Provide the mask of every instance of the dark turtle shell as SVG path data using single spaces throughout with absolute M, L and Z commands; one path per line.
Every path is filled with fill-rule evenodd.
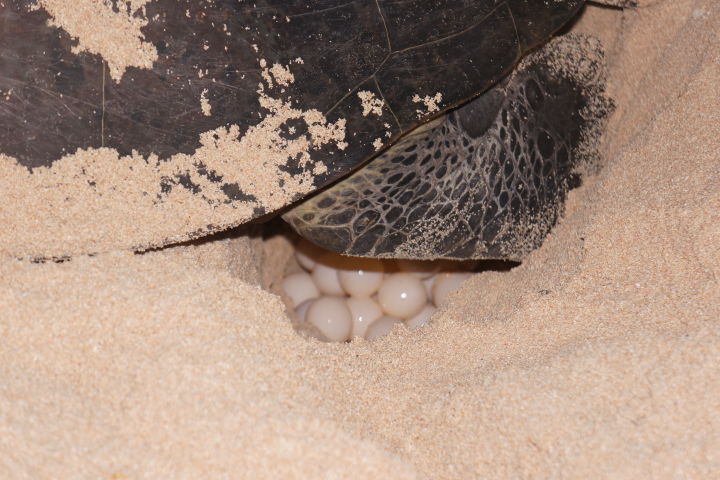
M 72 51 L 78 43 L 68 33 L 49 22 L 50 16 L 32 0 L 6 0 L 0 7 L 0 92 L 13 92 L 4 99 L 0 111 L 0 152 L 28 169 L 51 168 L 57 160 L 80 149 L 108 147 L 124 155 L 134 154 L 170 163 L 176 154 L 194 154 L 201 146 L 201 134 L 229 125 L 237 125 L 239 137 L 259 124 L 267 110 L 257 90 L 264 78 L 260 59 L 268 65 L 292 65 L 293 83 L 283 84 L 282 97 L 294 107 L 321 112 L 329 123 L 344 121 L 346 146 L 335 141 L 306 152 L 313 162 L 322 162 L 326 169 L 312 171 L 312 187 L 283 203 L 288 203 L 351 172 L 414 127 L 484 91 L 504 77 L 527 51 L 542 43 L 577 13 L 585 0 L 438 0 L 289 0 L 154 0 L 145 5 L 143 35 L 159 54 L 151 69 L 129 67 L 118 81 L 110 80 L 106 63 L 98 54 Z M 265 204 L 224 171 L 211 170 L 201 161 L 194 162 L 192 172 L 158 177 L 157 206 L 167 200 L 161 194 L 173 189 L 184 189 L 206 202 L 191 173 L 219 185 L 226 196 L 224 204 L 252 203 L 251 214 L 242 209 L 202 225 L 187 225 L 183 231 L 167 231 L 158 238 L 128 239 L 129 246 L 158 245 L 187 238 L 200 231 L 219 230 L 277 210 L 278 204 Z M 382 102 L 382 116 L 367 114 L 358 98 L 359 92 L 369 92 Z M 308 157 L 292 156 L 278 168 L 292 175 L 305 173 Z M 303 134 L 308 125 L 286 123 L 279 128 L 279 137 L 291 140 Z M 419 109 L 418 99 L 435 98 L 437 108 Z M 212 115 L 205 115 L 197 99 L 203 97 L 212 109 Z M 115 9 L 126 8 L 124 2 L 114 1 Z M 225 168 L 233 170 L 231 158 Z

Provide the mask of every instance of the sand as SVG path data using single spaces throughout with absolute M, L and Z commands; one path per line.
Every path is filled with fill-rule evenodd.
M 720 8 L 715 0 L 643 1 L 637 10 L 624 14 L 591 6 L 575 28 L 601 36 L 608 49 L 610 92 L 618 104 L 603 145 L 607 166 L 570 195 L 566 216 L 542 247 L 511 272 L 484 273 L 470 279 L 428 327 L 414 333 L 402 329 L 374 343 L 326 344 L 304 339 L 292 330 L 280 298 L 271 293 L 289 253 L 281 239 L 265 244 L 256 236 L 236 236 L 138 254 L 120 251 L 38 264 L 5 256 L 0 262 L 0 478 L 449 478 L 715 478 L 720 477 L 720 47 L 715 32 L 720 30 Z

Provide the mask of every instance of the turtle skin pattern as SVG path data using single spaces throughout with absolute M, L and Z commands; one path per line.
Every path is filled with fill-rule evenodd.
M 399 143 L 344 180 L 285 213 L 284 217 L 300 235 L 325 248 L 348 255 L 403 258 L 495 258 L 520 260 L 541 244 L 561 214 L 566 192 L 580 184 L 580 166 L 597 163 L 597 139 L 613 106 L 604 93 L 605 81 L 600 43 L 586 36 L 567 35 L 556 39 L 521 63 L 513 74 L 494 88 L 459 109 L 403 138 Z

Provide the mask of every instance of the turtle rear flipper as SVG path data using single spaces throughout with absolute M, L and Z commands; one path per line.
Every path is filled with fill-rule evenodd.
M 604 94 L 605 81 L 600 43 L 586 36 L 569 35 L 555 40 L 525 60 L 507 80 L 466 105 L 452 112 L 436 125 L 406 137 L 353 175 L 290 210 L 283 216 L 300 235 L 330 250 L 350 255 L 407 258 L 503 258 L 519 260 L 541 244 L 560 215 L 567 192 L 580 184 L 579 168 L 584 162 L 595 161 L 597 140 L 613 104 Z

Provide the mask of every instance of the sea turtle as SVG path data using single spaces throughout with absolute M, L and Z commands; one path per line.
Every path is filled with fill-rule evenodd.
M 360 256 L 411 258 L 490 258 L 519 260 L 542 242 L 558 218 L 567 192 L 579 184 L 579 171 L 595 164 L 595 141 L 613 104 L 604 95 L 604 81 L 598 42 L 579 35 L 567 35 L 555 40 L 523 61 L 511 75 L 495 87 L 466 104 L 404 136 L 399 142 L 347 178 L 294 207 L 283 216 L 301 235 L 330 250 Z
M 134 221 L 153 222 L 155 210 L 182 216 L 187 206 L 176 199 L 190 196 L 208 212 L 206 220 L 171 225 L 148 236 L 127 236 L 128 248 L 146 247 L 191 238 L 272 214 L 295 203 L 283 216 L 301 235 L 331 250 L 347 254 L 423 258 L 520 258 L 540 243 L 556 219 L 567 190 L 577 183 L 578 162 L 592 157 L 591 145 L 611 106 L 605 95 L 599 43 L 577 35 L 554 41 L 522 61 L 515 73 L 508 75 L 526 54 L 547 42 L 555 32 L 577 15 L 585 0 L 207 0 L 89 1 L 124 17 L 141 32 L 136 40 L 155 57 L 123 70 L 105 49 L 83 41 L 81 24 L 46 0 L 6 0 L 0 7 L 0 94 L 0 160 L 26 167 L 35 177 L 57 170 L 52 184 L 34 183 L 27 195 L 55 212 L 58 222 L 73 222 L 61 200 L 44 202 L 43 192 L 58 190 L 66 200 L 82 187 L 89 192 L 75 212 L 90 211 L 90 218 L 110 207 L 109 192 L 122 191 Z M 114 181 L 71 163 L 57 168 L 67 154 L 110 149 L 124 160 L 99 167 L 118 175 Z M 120 232 L 129 221 L 119 209 L 104 219 Z M 467 104 L 444 117 L 438 116 L 462 104 Z M 330 189 L 320 190 L 353 173 Z

